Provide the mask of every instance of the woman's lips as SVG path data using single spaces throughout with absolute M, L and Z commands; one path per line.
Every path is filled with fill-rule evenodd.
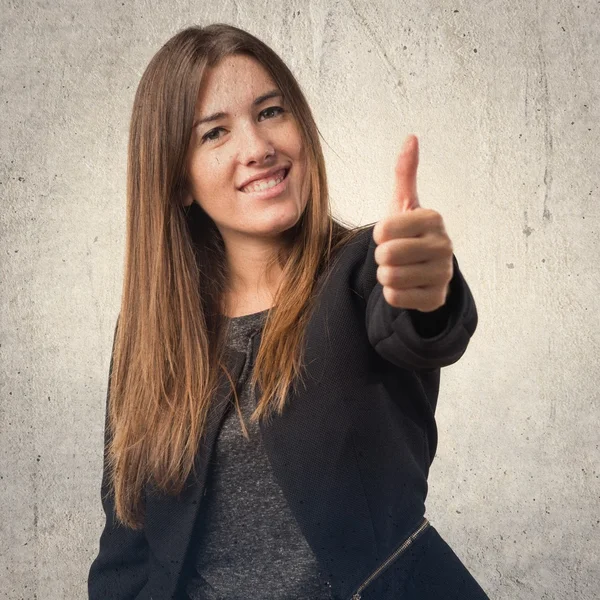
M 262 190 L 256 191 L 249 191 L 239 190 L 243 193 L 257 199 L 267 199 L 278 196 L 286 190 L 288 186 L 289 174 L 291 167 L 284 170 L 284 176 L 283 180 L 276 185 L 270 188 Z

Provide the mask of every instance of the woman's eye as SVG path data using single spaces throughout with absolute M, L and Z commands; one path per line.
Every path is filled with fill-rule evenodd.
M 218 127 L 214 129 L 213 129 L 208 132 L 202 137 L 202 141 L 214 141 L 218 139 L 219 138 L 214 137 L 210 137 L 215 133 L 219 132 L 219 130 L 223 129 L 222 127 Z
M 266 113 L 271 110 L 280 111 L 276 114 L 280 114 L 284 112 L 284 110 L 282 107 L 276 106 L 272 106 L 262 111 L 262 113 Z

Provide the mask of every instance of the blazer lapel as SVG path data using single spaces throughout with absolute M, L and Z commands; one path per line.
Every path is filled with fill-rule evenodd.
M 337 357 L 328 352 L 324 344 L 311 343 L 306 346 L 305 362 L 309 366 L 305 383 L 296 394 L 292 391 L 285 410 L 269 423 L 259 422 L 262 439 L 274 477 L 280 486 L 290 509 L 325 576 L 331 583 L 333 591 L 343 598 L 357 579 L 356 565 L 362 565 L 366 556 L 377 556 L 377 548 L 368 505 L 356 460 L 352 430 L 347 413 L 339 410 L 333 413 L 328 397 L 337 383 L 327 376 L 330 365 Z M 322 314 L 318 313 L 315 322 L 308 329 L 327 331 L 327 325 Z M 255 337 L 255 351 L 259 350 L 260 334 Z M 357 394 L 363 394 L 360 387 Z

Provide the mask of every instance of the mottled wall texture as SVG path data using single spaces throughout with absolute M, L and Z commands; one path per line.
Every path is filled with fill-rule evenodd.
M 384 217 L 394 188 L 393 166 L 405 134 L 416 133 L 420 141 L 419 193 L 421 205 L 440 211 L 479 310 L 479 327 L 461 361 L 443 370 L 438 410 L 439 446 L 429 480 L 427 515 L 494 600 L 600 598 L 599 301 L 600 218 L 599 145 L 600 4 L 595 0 L 501 0 L 497 2 L 418 0 L 170 1 L 0 0 L 0 305 L 0 599 L 76 600 L 86 597 L 86 579 L 103 524 L 100 491 L 105 400 L 112 336 L 120 301 L 125 235 L 125 187 L 128 123 L 136 86 L 150 58 L 168 38 L 187 25 L 226 22 L 249 30 L 277 50 L 301 82 L 323 135 L 333 210 L 352 224 L 370 223 Z

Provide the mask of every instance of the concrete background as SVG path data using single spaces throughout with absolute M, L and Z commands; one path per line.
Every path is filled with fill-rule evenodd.
M 323 135 L 334 210 L 356 225 L 383 218 L 393 191 L 393 166 L 406 133 L 417 133 L 421 144 L 419 187 L 421 205 L 440 211 L 479 310 L 479 327 L 463 359 L 443 370 L 438 410 L 439 446 L 429 481 L 428 516 L 493 599 L 590 599 L 600 597 L 599 322 L 599 143 L 600 3 L 595 0 L 501 1 L 287 1 L 66 2 L 1 0 L 0 35 L 0 255 L 0 513 L 0 597 L 4 599 L 78 599 L 86 597 L 87 572 L 97 550 L 103 519 L 99 495 L 105 398 L 112 336 L 120 300 L 125 233 L 125 166 L 128 123 L 136 86 L 148 61 L 165 41 L 186 25 L 227 22 L 247 29 L 271 45 L 288 64 L 303 86 Z

